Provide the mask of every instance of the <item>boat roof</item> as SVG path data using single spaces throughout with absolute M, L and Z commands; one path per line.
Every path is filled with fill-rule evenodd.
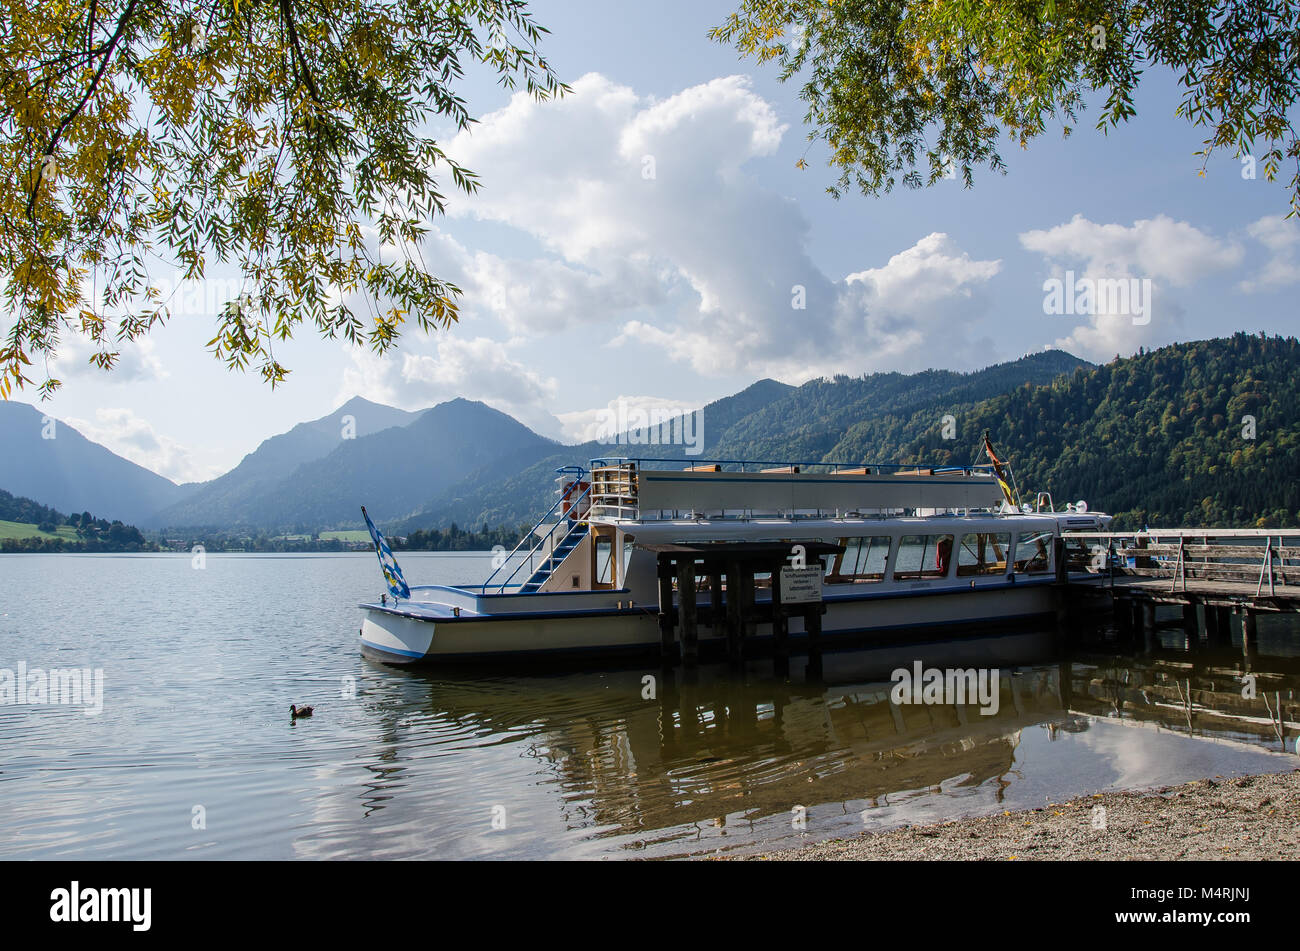
M 892 511 L 995 509 L 1003 500 L 1002 487 L 990 466 L 919 467 L 896 464 L 869 464 L 784 462 L 776 464 L 746 460 L 648 459 L 620 457 L 593 459 L 589 471 L 592 514 L 639 519 L 673 517 L 664 513 L 705 515 L 787 513 L 851 515 Z

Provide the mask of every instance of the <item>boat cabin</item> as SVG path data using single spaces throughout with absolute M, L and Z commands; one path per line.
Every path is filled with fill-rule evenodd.
M 634 602 L 653 601 L 656 595 L 656 559 L 647 546 L 671 544 L 820 543 L 838 547 L 838 553 L 823 557 L 825 587 L 849 591 L 865 586 L 916 588 L 936 583 L 977 584 L 1049 577 L 1056 571 L 1053 548 L 1063 513 L 1010 509 L 991 467 L 904 468 L 900 466 L 625 459 L 600 459 L 560 472 L 556 507 L 534 528 L 527 553 L 523 544 L 483 587 L 485 592 L 549 593 L 591 591 L 626 591 Z M 1109 519 L 1069 507 L 1072 528 L 1101 528 Z

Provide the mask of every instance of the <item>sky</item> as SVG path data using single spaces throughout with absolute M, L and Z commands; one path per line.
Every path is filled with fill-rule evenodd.
M 977 169 L 973 189 L 956 180 L 870 198 L 851 192 L 836 200 L 824 191 L 837 177 L 819 147 L 809 149 L 797 85 L 706 37 L 731 8 L 728 3 L 537 0 L 533 15 L 551 31 L 542 51 L 574 92 L 558 102 L 537 103 L 473 76 L 463 89 L 480 123 L 443 141 L 448 153 L 480 174 L 484 188 L 472 198 L 454 194 L 423 249 L 429 268 L 465 289 L 461 321 L 446 332 L 409 331 L 385 358 L 303 331 L 276 355 L 293 373 L 274 391 L 255 374 L 230 372 L 205 349 L 233 276 L 214 269 L 208 286 L 183 290 L 170 323 L 126 350 L 112 374 L 86 366 L 86 343 L 68 337 L 53 371 L 64 387 L 41 408 L 114 451 L 178 482 L 211 478 L 231 468 L 265 438 L 332 411 L 353 395 L 413 410 L 459 396 L 484 401 L 549 436 L 573 442 L 592 436 L 603 411 L 620 403 L 693 409 L 768 376 L 793 384 L 828 375 L 945 368 L 969 370 L 1054 347 L 1097 362 L 1168 343 L 1246 331 L 1295 334 L 1300 323 L 1300 223 L 1287 219 L 1286 185 L 1249 177 L 1231 154 L 1203 163 L 1195 154 L 1205 134 L 1174 115 L 1179 93 L 1173 77 L 1152 69 L 1138 91 L 1136 120 L 1103 136 L 1087 112 L 1067 142 L 1056 125 L 1024 150 L 1007 141 L 1001 149 L 1008 174 Z

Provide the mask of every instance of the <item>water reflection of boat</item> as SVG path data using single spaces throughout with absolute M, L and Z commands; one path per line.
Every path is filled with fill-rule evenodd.
M 942 707 L 891 703 L 888 676 L 875 652 L 856 652 L 863 670 L 874 670 L 881 679 L 835 685 L 738 679 L 727 667 L 706 665 L 694 673 L 658 678 L 653 698 L 647 699 L 644 675 L 634 671 L 526 678 L 516 695 L 502 689 L 498 680 L 486 691 L 482 681 L 408 672 L 407 690 L 424 683 L 436 708 L 456 717 L 457 727 L 518 735 L 522 721 L 529 723 L 529 749 L 561 788 L 588 790 L 581 803 L 565 803 L 570 823 L 601 829 L 601 835 L 633 834 L 702 822 L 720 822 L 737 813 L 757 816 L 786 811 L 815 792 L 817 802 L 860 799 L 876 803 L 902 791 L 995 783 L 1012 768 L 1021 730 L 1068 717 L 1061 703 L 1059 674 L 1054 666 L 1027 668 L 1002 678 L 997 713 L 983 716 L 975 703 Z M 1022 657 L 1041 657 L 1042 638 L 1036 635 L 1020 640 Z M 1004 657 L 1011 653 L 1005 638 L 997 640 Z
M 902 655 L 886 650 L 844 652 L 824 670 L 829 682 L 775 681 L 757 664 L 740 673 L 716 664 L 674 673 L 633 671 L 483 679 L 442 671 L 374 669 L 406 699 L 376 710 L 385 722 L 385 759 L 368 791 L 367 806 L 377 810 L 419 793 L 415 775 L 402 769 L 411 749 L 439 731 L 453 738 L 457 750 L 472 735 L 486 745 L 515 744 L 535 766 L 530 786 L 553 788 L 563 827 L 599 840 L 610 837 L 657 843 L 694 838 L 701 830 L 788 813 L 794 805 L 851 804 L 859 810 L 975 793 L 983 808 L 1000 801 L 1018 780 L 1025 730 L 1038 729 L 1049 741 L 1096 730 L 1099 719 L 1213 739 L 1226 746 L 1261 752 L 1279 748 L 1267 712 L 1281 708 L 1280 736 L 1293 743 L 1299 675 L 1282 659 L 1278 670 L 1256 663 L 1260 696 L 1243 699 L 1234 669 L 1215 659 L 1191 666 L 1181 661 L 1095 653 L 1068 660 L 1051 659 L 1049 635 L 1021 635 L 907 649 L 935 667 L 967 662 L 960 650 L 1002 658 L 998 712 L 985 716 L 976 705 L 899 705 L 890 697 L 889 669 Z M 1115 780 L 1107 765 L 1093 789 Z M 1208 762 L 1199 754 L 1191 754 L 1199 770 Z M 1178 698 L 1191 697 L 1191 708 L 1177 707 Z
M 1072 709 L 1092 716 L 1117 717 L 1205 738 L 1290 750 L 1300 729 L 1300 664 L 1282 657 L 1261 668 L 1257 658 L 1248 671 L 1235 652 L 1216 655 L 1162 657 L 1079 655 L 1070 665 Z

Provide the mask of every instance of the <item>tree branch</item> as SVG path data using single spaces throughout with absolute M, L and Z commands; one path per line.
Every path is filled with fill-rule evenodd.
M 292 12 L 292 0 L 279 0 L 279 5 L 286 25 L 293 54 L 295 75 L 301 73 L 301 78 L 307 87 L 312 99 L 319 105 L 324 106 L 321 96 L 309 69 L 298 38 Z
M 63 134 L 72 121 L 80 114 L 96 90 L 106 70 L 118 43 L 137 4 L 137 0 L 129 0 L 128 5 L 119 18 L 113 34 L 105 48 L 103 59 L 83 96 L 76 106 L 60 123 L 53 134 L 43 155 L 52 156 Z M 46 166 L 42 161 L 39 167 L 28 200 L 26 209 L 29 220 L 34 221 L 34 207 Z

